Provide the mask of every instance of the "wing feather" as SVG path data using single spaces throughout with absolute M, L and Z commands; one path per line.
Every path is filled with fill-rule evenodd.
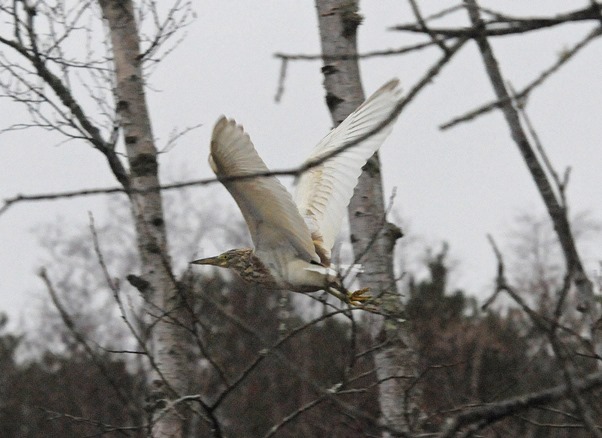
M 269 176 L 230 181 L 224 178 L 249 175 L 268 172 L 268 168 L 256 152 L 248 134 L 233 120 L 229 120 L 222 116 L 217 122 L 213 131 L 209 161 L 214 172 L 231 194 L 238 205 L 248 226 L 256 252 L 269 251 L 291 245 L 297 254 L 308 261 L 312 260 L 319 261 L 309 231 L 290 194 L 275 176 Z
M 307 223 L 318 253 L 330 260 L 330 253 L 340 228 L 346 210 L 363 167 L 366 162 L 379 148 L 391 132 L 394 120 L 380 131 L 304 173 L 299 179 L 295 196 L 295 201 L 301 214 Z M 315 147 L 307 161 L 315 160 L 340 148 L 369 132 L 389 117 L 402 96 L 398 80 L 394 79 L 384 85 L 333 130 Z

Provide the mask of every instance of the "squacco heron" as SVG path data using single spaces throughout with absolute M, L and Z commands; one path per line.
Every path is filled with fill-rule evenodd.
M 325 156 L 340 150 L 326 160 L 304 172 L 299 178 L 294 199 L 274 175 L 252 177 L 270 172 L 257 153 L 249 136 L 237 123 L 222 116 L 213 129 L 209 159 L 210 166 L 239 206 L 250 232 L 254 249 L 233 249 L 214 257 L 196 260 L 190 263 L 216 266 L 233 269 L 243 280 L 272 289 L 284 289 L 300 292 L 324 290 L 347 303 L 358 305 L 367 300 L 366 289 L 350 292 L 344 287 L 337 271 L 331 264 L 331 252 L 346 210 L 365 163 L 379 148 L 391 132 L 394 120 L 369 137 L 347 148 L 345 146 L 364 136 L 388 119 L 402 97 L 398 79 L 393 79 L 380 88 L 316 146 L 306 162 L 313 163 Z

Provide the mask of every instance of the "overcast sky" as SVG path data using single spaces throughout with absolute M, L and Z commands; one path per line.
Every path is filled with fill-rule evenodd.
M 300 164 L 331 126 L 324 96 L 319 62 L 290 62 L 285 93 L 280 104 L 274 102 L 280 65 L 273 57 L 274 52 L 313 54 L 320 52 L 316 14 L 312 1 L 211 0 L 194 2 L 197 19 L 188 27 L 184 41 L 153 74 L 148 98 L 156 137 L 162 146 L 172 130 L 202 123 L 202 127 L 180 140 L 173 150 L 161 156 L 161 171 L 171 180 L 179 180 L 181 169 L 187 168 L 187 179 L 212 176 L 206 160 L 211 127 L 221 113 L 242 122 L 270 169 L 288 168 Z M 461 262 L 453 276 L 458 285 L 480 295 L 488 293 L 496 264 L 485 235 L 492 232 L 501 244 L 519 212 L 545 213 L 543 204 L 499 111 L 448 131 L 439 131 L 438 125 L 494 97 L 475 44 L 468 44 L 421 95 L 405 110 L 381 152 L 387 197 L 396 188 L 395 207 L 411 225 L 411 232 L 433 243 L 448 240 L 453 257 Z M 590 211 L 593 218 L 602 221 L 602 125 L 600 119 L 602 100 L 602 44 L 597 40 L 530 96 L 528 112 L 557 170 L 572 166 L 571 182 L 567 193 L 572 212 Z M 84 143 L 71 142 L 57 147 L 58 138 L 42 130 L 3 133 L 0 137 L 0 197 L 117 185 L 103 157 Z M 31 293 L 44 287 L 35 274 L 40 267 L 40 249 L 34 231 L 46 223 L 62 220 L 66 227 L 87 225 L 89 211 L 102 218 L 109 215 L 105 196 L 60 201 L 17 204 L 0 218 L 0 311 L 8 312 L 15 319 L 31 300 Z M 520 89 L 556 60 L 560 53 L 590 32 L 593 23 L 567 25 L 526 35 L 491 41 L 505 77 Z M 364 22 L 359 31 L 360 51 L 402 47 L 416 41 L 415 37 L 386 29 L 412 20 L 406 1 L 395 0 L 361 1 Z M 410 87 L 440 55 L 436 48 L 413 55 L 363 61 L 361 68 L 366 95 L 394 76 Z M 480 2 L 514 15 L 545 15 L 588 4 L 587 0 L 574 2 L 544 0 L 524 2 L 495 1 Z M 0 99 L 1 128 L 27 119 L 27 113 L 15 103 Z M 589 245 L 584 258 L 590 272 L 594 273 L 602 256 L 598 241 Z M 422 2 L 425 15 L 451 3 L 430 0 Z M 459 12 L 455 23 L 466 22 L 465 13 Z M 219 197 L 232 204 L 224 188 Z

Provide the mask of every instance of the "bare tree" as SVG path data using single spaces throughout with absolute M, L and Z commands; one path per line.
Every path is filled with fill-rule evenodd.
M 135 225 L 141 272 L 135 279 L 135 284 L 144 296 L 152 335 L 153 366 L 155 374 L 155 405 L 150 407 L 155 414 L 152 425 L 154 436 L 182 436 L 182 418 L 175 409 L 164 409 L 165 404 L 187 393 L 188 373 L 180 327 L 172 322 L 179 317 L 178 291 L 168 252 L 161 192 L 152 188 L 159 187 L 157 154 L 145 96 L 145 77 L 143 66 L 178 26 L 176 16 L 185 17 L 190 12 L 185 4 L 177 1 L 162 23 L 158 18 L 158 12 L 152 2 L 145 5 L 157 19 L 156 35 L 145 50 L 141 48 L 140 33 L 132 1 L 79 2 L 76 7 L 61 2 L 54 6 L 43 3 L 15 2 L 2 5 L 3 19 L 11 22 L 13 35 L 0 37 L 0 43 L 16 52 L 22 58 L 18 60 L 2 52 L 2 66 L 7 70 L 3 89 L 12 98 L 27 105 L 33 117 L 33 124 L 58 131 L 70 139 L 82 139 L 103 154 L 113 174 L 128 196 Z M 107 24 L 110 41 L 105 54 L 96 59 L 74 60 L 65 52 L 66 40 L 80 36 L 90 37 L 81 23 L 84 17 L 99 7 Z M 71 79 L 75 69 L 87 70 L 92 81 L 84 84 L 100 111 L 104 123 L 88 115 Z M 121 160 L 117 147 L 124 141 L 127 168 Z
M 381 346 L 373 353 L 378 377 L 381 382 L 379 386 L 382 422 L 397 433 L 408 433 L 414 426 L 416 411 L 416 398 L 412 391 L 412 382 L 416 374 L 416 360 L 409 324 L 404 323 L 402 317 L 402 305 L 398 294 L 393 265 L 393 258 L 395 241 L 402 236 L 400 229 L 386 220 L 386 211 L 378 153 L 366 164 L 348 209 L 350 220 L 350 232 L 356 260 L 365 266 L 365 273 L 361 275 L 361 283 L 377 293 L 388 313 L 400 316 L 393 318 L 373 317 L 372 336 Z M 322 68 L 327 103 L 335 126 L 342 122 L 365 99 L 360 77 L 357 55 L 357 41 L 356 32 L 361 20 L 358 9 L 358 1 L 316 1 L 324 64 Z

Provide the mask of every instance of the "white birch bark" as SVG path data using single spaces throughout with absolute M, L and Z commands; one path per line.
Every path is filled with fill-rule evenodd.
M 376 153 L 365 166 L 348 209 L 350 222 L 351 239 L 356 259 L 360 257 L 365 270 L 360 279 L 363 287 L 369 287 L 374 294 L 383 291 L 393 292 L 384 297 L 383 307 L 388 313 L 402 314 L 402 303 L 395 293 L 396 287 L 393 265 L 393 251 L 396 239 L 401 237 L 400 229 L 385 220 L 385 209 L 379 157 Z M 327 102 L 335 127 L 363 102 L 364 98 L 357 58 L 356 30 L 362 19 L 357 11 L 358 1 L 342 0 L 316 0 L 322 50 L 324 82 Z M 397 319 L 385 319 L 381 317 L 372 317 L 372 335 L 376 342 L 385 344 L 373 355 L 378 379 L 382 381 L 379 386 L 379 401 L 383 425 L 388 429 L 402 433 L 411 431 L 416 414 L 415 393 L 410 397 L 407 390 L 416 372 L 416 356 L 412 346 L 409 324 Z M 382 436 L 391 436 L 386 430 Z M 402 378 L 390 378 L 398 375 Z
M 141 263 L 141 274 L 138 279 L 138 289 L 145 294 L 152 331 L 152 349 L 156 366 L 153 378 L 154 399 L 159 401 L 154 404 L 152 437 L 182 437 L 182 417 L 173 409 L 163 409 L 176 397 L 186 394 L 188 375 L 186 363 L 183 329 L 173 322 L 178 320 L 178 294 L 169 259 L 161 193 L 157 190 L 143 191 L 149 188 L 159 186 L 157 153 L 145 96 L 144 81 L 141 63 L 139 35 L 131 0 L 99 0 L 103 15 L 108 25 L 112 44 L 115 75 L 116 105 L 124 138 L 129 166 L 129 189 L 138 190 L 129 193 L 134 220 Z

